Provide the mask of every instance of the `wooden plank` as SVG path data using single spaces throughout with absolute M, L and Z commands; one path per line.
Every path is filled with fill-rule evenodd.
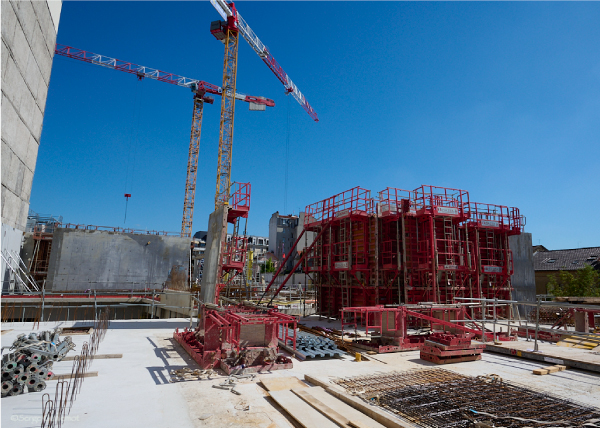
M 567 369 L 567 366 L 563 365 L 557 365 L 555 366 L 559 368 L 559 371 L 563 371 Z
M 328 406 L 313 396 L 310 392 L 310 390 L 315 388 L 303 388 L 291 390 L 291 391 L 326 417 L 341 427 L 345 427 L 349 424 L 350 420 L 345 417 Z
M 384 428 L 384 426 L 373 419 L 327 392 L 322 386 L 316 386 L 302 391 L 305 394 L 309 394 L 324 405 L 342 416 L 348 420 L 350 425 L 354 423 L 362 427 L 377 428 Z
M 67 373 L 63 374 L 55 374 L 53 379 L 51 380 L 57 380 L 70 379 L 71 377 L 71 373 L 65 374 Z M 79 376 L 84 378 L 89 377 L 97 377 L 98 375 L 98 371 L 91 371 L 93 372 L 88 372 L 83 374 Z
M 62 336 L 83 335 L 85 335 L 92 334 L 94 330 L 93 327 L 64 327 L 60 335 Z
M 306 428 L 312 428 L 316 427 L 323 428 L 338 428 L 336 424 L 332 422 L 296 395 L 291 390 L 282 390 L 278 391 L 270 391 L 269 393 L 273 399 L 303 427 Z
M 369 428 L 369 425 L 366 425 L 360 422 L 356 421 L 350 421 L 349 424 L 351 427 L 356 428 Z
M 544 369 L 534 369 L 533 372 L 533 374 L 538 375 L 544 375 L 548 374 L 548 370 Z
M 124 354 L 99 354 L 94 356 L 94 359 L 113 359 L 122 358 Z M 68 356 L 64 358 L 60 361 L 74 361 L 76 356 Z
M 546 367 L 543 369 L 547 370 L 548 373 L 555 373 L 561 370 L 556 366 L 548 366 L 550 367 Z
M 284 377 L 278 376 L 267 375 L 259 377 L 259 378 L 262 383 L 268 391 L 278 391 L 295 389 L 302 388 L 309 388 L 309 386 L 296 377 Z
M 359 411 L 370 417 L 384 426 L 388 428 L 412 428 L 417 426 L 402 419 L 398 416 L 394 416 L 378 407 L 370 405 L 357 397 L 348 394 L 340 388 L 332 385 L 318 378 L 308 375 L 304 375 L 305 380 L 315 385 L 321 386 L 329 393 Z

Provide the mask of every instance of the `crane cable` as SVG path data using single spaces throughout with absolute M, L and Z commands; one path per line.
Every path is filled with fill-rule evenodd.
M 287 215 L 287 207 L 288 185 L 289 159 L 289 154 L 290 138 L 291 128 L 290 111 L 291 97 L 287 93 L 288 99 L 287 120 L 286 139 L 285 162 L 284 194 L 284 214 Z
M 141 114 L 140 115 L 141 107 L 141 99 L 143 94 L 141 84 L 136 87 L 131 124 L 132 122 L 133 126 L 130 133 L 126 172 L 125 187 L 125 195 L 126 201 L 124 223 L 125 224 L 127 215 L 128 201 L 131 196 L 131 192 L 133 185 L 133 180 L 135 169 L 135 164 L 139 142 L 139 133 Z M 143 82 L 143 79 L 139 79 L 140 82 Z

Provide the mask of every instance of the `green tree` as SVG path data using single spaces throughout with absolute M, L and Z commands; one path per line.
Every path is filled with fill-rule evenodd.
M 582 269 L 578 270 L 573 273 L 568 271 L 560 271 L 558 275 L 554 274 L 550 275 L 550 279 L 548 283 L 548 293 L 557 296 L 582 297 L 600 297 L 600 272 L 596 271 L 591 265 L 587 265 Z
M 265 263 L 261 267 L 261 273 L 271 273 L 276 271 L 275 266 L 271 259 L 267 259 Z

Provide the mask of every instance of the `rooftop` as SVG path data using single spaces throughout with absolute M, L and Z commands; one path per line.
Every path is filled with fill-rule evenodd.
M 535 271 L 577 270 L 583 268 L 587 265 L 591 265 L 596 266 L 600 261 L 600 247 L 590 247 L 586 248 L 567 249 L 548 251 L 539 251 L 533 254 L 534 268 Z

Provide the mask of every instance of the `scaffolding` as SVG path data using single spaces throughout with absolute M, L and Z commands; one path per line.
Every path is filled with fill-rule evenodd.
M 304 230 L 316 233 L 318 237 L 312 247 L 306 250 L 305 270 L 312 278 L 317 290 L 317 312 L 323 316 L 338 317 L 342 308 L 383 305 L 416 304 L 427 302 L 438 304 L 451 303 L 458 297 L 511 299 L 512 286 L 510 280 L 513 270 L 512 253 L 509 247 L 509 236 L 522 233 L 525 222 L 518 209 L 505 206 L 471 202 L 467 190 L 423 185 L 413 191 L 390 187 L 378 192 L 376 200 L 367 189 L 356 187 L 306 207 Z

